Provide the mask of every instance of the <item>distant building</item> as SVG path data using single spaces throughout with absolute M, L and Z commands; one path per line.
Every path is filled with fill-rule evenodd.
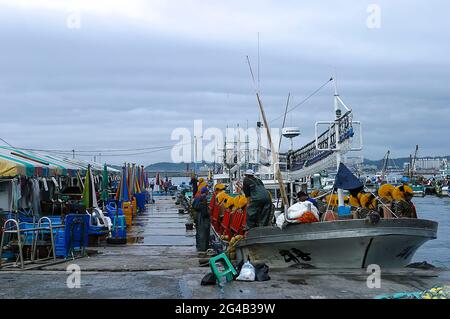
M 444 163 L 445 159 L 441 158 L 418 158 L 416 161 L 416 169 L 419 170 L 428 170 L 433 169 L 438 170 L 442 168 Z
M 205 164 L 206 165 L 204 165 L 199 168 L 199 172 L 202 173 L 207 173 L 210 169 L 210 167 L 209 166 Z

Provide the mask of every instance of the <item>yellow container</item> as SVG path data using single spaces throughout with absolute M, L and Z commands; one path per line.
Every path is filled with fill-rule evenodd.
M 122 210 L 124 214 L 127 227 L 132 225 L 133 214 L 132 210 L 132 206 L 131 202 L 123 202 L 122 205 Z

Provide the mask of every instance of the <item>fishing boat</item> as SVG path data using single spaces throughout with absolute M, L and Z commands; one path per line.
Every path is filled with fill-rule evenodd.
M 414 196 L 419 197 L 424 197 L 426 194 L 426 190 L 424 185 L 418 184 L 414 184 L 410 186 L 413 190 Z
M 417 156 L 419 147 L 420 146 L 416 145 L 414 156 L 410 155 L 410 163 L 407 164 L 408 177 L 410 181 L 411 186 L 413 190 L 414 196 L 417 196 L 424 197 L 426 194 L 425 186 L 423 184 L 423 176 L 419 176 L 417 173 L 417 169 L 416 165 L 417 161 Z
M 238 260 L 245 260 L 249 258 L 254 262 L 263 262 L 272 267 L 286 267 L 294 265 L 301 265 L 319 268 L 365 268 L 369 265 L 376 264 L 381 267 L 400 268 L 408 265 L 419 247 L 429 240 L 437 238 L 437 231 L 438 223 L 433 221 L 417 219 L 382 219 L 377 225 L 368 224 L 365 220 L 345 220 L 304 224 L 289 224 L 284 230 L 275 226 L 254 228 L 249 231 L 245 239 L 238 242 L 236 251 Z
M 449 186 L 443 186 L 441 189 L 441 196 L 446 197 L 450 197 L 450 190 Z
M 287 267 L 295 264 L 321 268 L 364 268 L 371 264 L 394 268 L 406 266 L 411 260 L 419 247 L 429 240 L 437 238 L 437 222 L 420 219 L 381 219 L 375 223 L 360 219 L 351 219 L 350 207 L 344 205 L 344 187 L 336 185 L 339 204 L 338 210 L 339 220 L 300 224 L 287 223 L 285 227 L 280 228 L 275 226 L 253 228 L 249 230 L 245 239 L 238 242 L 236 246 L 236 253 L 238 260 L 250 259 L 255 262 L 263 262 L 272 267 Z M 315 139 L 304 147 L 286 154 L 288 166 L 288 175 L 295 179 L 305 178 L 337 164 L 339 174 L 343 154 L 350 151 L 362 149 L 362 139 L 361 124 L 353 120 L 352 110 L 348 108 L 339 96 L 335 84 L 334 104 L 336 118 L 332 121 L 316 122 Z M 327 129 L 323 133 L 318 134 L 319 125 L 326 125 Z M 359 136 L 359 145 L 353 146 L 355 135 Z M 356 134 L 355 129 L 358 125 L 360 130 Z M 347 111 L 342 115 L 341 107 Z M 287 211 L 285 211 L 286 219 L 289 223 Z

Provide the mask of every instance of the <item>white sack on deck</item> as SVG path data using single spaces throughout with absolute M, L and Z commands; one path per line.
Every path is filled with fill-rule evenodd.
M 288 215 L 289 219 L 296 219 L 302 217 L 304 213 L 308 212 L 308 211 L 312 212 L 317 219 L 318 220 L 320 220 L 319 215 L 318 209 L 310 202 L 308 201 L 304 201 L 306 202 L 299 202 L 295 204 L 288 208 Z
M 278 228 L 283 229 L 284 226 L 286 221 L 285 216 L 284 212 L 283 214 L 282 212 L 281 215 L 280 213 L 276 219 L 276 223 L 277 227 L 280 227 Z

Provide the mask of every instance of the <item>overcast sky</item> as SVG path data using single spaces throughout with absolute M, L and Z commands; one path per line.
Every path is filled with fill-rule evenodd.
M 419 143 L 421 155 L 450 155 L 450 3 L 446 1 L 348 1 L 280 1 L 134 0 L 74 1 L 52 0 L 0 0 L 0 136 L 15 146 L 35 148 L 88 150 L 145 148 L 173 144 L 170 138 L 173 129 L 179 127 L 193 128 L 194 119 L 204 119 L 204 127 L 217 127 L 254 125 L 259 115 L 252 82 L 245 56 L 249 55 L 256 72 L 258 45 L 256 34 L 260 33 L 260 89 L 269 120 L 282 115 L 288 91 L 293 95 L 293 106 L 337 73 L 340 97 L 353 109 L 355 119 L 362 121 L 364 128 L 364 156 L 371 159 L 380 159 L 389 148 L 393 157 L 408 156 Z M 313 138 L 314 121 L 333 119 L 333 87 L 329 85 L 288 116 L 287 125 L 300 127 L 303 135 L 296 140 L 297 147 Z M 135 161 L 146 164 L 170 160 L 170 151 L 127 157 L 101 157 L 109 162 Z M 380 28 L 368 28 L 368 6 L 374 3 L 381 9 Z M 281 126 L 281 119 L 271 125 Z

